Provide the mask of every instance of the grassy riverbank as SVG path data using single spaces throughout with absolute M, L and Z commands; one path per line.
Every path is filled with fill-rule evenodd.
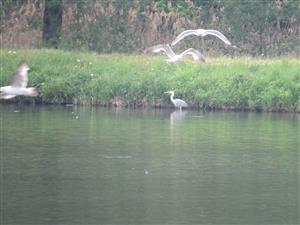
M 1 73 L 0 86 L 7 85 L 11 75 L 22 58 L 27 59 L 31 68 L 29 75 L 29 85 L 37 87 L 39 94 L 37 98 L 18 97 L 12 101 L 31 101 L 54 104 L 69 103 L 89 105 L 148 106 L 168 106 L 170 102 L 164 92 L 168 90 L 175 90 L 175 96 L 184 99 L 191 105 L 195 107 L 214 109 L 231 109 L 277 111 L 300 111 L 300 64 L 296 58 L 265 59 L 241 58 L 208 58 L 208 64 L 196 63 L 188 59 L 178 64 L 167 64 L 162 57 L 141 55 L 100 55 L 92 53 L 66 52 L 58 50 L 18 50 L 2 49 L 0 58 L 1 66 Z

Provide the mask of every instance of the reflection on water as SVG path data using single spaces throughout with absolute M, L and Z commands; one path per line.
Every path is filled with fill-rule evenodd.
M 109 159 L 129 159 L 133 157 L 128 155 L 122 156 L 118 156 L 120 155 L 116 156 L 104 156 L 104 158 Z
M 170 136 L 171 138 L 174 137 L 174 129 L 177 129 L 173 126 L 179 126 L 182 121 L 183 123 L 183 119 L 184 120 L 186 116 L 188 111 L 184 111 L 176 110 L 171 113 L 170 114 L 170 128 L 171 136 Z
M 184 119 L 186 116 L 188 112 L 189 111 L 183 111 L 177 110 L 173 112 L 170 115 L 170 120 L 171 128 L 176 122 L 180 121 L 184 120 Z
M 1 119 L 1 206 L 2 224 L 167 224 L 297 224 L 299 220 L 299 115 L 285 114 L 222 113 L 205 113 L 192 111 L 140 110 L 69 107 L 40 107 L 6 106 L 0 105 Z

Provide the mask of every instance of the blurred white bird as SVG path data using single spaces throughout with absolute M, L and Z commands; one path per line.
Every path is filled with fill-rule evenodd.
M 183 56 L 187 55 L 191 55 L 192 56 L 194 60 L 200 60 L 204 62 L 205 63 L 206 61 L 203 55 L 197 50 L 193 48 L 190 48 L 178 55 L 174 53 L 169 44 L 160 44 L 146 49 L 145 51 L 144 49 L 144 53 L 150 52 L 157 53 L 162 51 L 170 58 L 166 60 L 169 63 L 174 63 L 178 62 L 182 60 Z
M 184 31 L 178 35 L 172 43 L 171 45 L 173 46 L 179 42 L 180 41 L 187 36 L 192 35 L 202 36 L 203 37 L 207 35 L 212 35 L 217 37 L 222 40 L 225 44 L 233 47 L 234 48 L 238 48 L 234 45 L 232 45 L 230 41 L 220 32 L 216 30 L 210 30 L 200 29 L 197 29 L 193 30 L 188 30 Z
M 176 99 L 172 98 L 174 97 L 174 91 L 168 91 L 164 93 L 166 94 L 170 94 L 170 99 L 172 103 L 173 103 L 175 107 L 180 109 L 181 111 L 182 109 L 183 108 L 187 108 L 188 106 L 188 104 L 184 101 L 180 99 Z
M 25 61 L 21 61 L 18 67 L 12 77 L 12 81 L 10 86 L 8 86 L 0 87 L 0 99 L 8 99 L 13 98 L 18 95 L 35 96 L 38 94 L 35 88 L 31 87 L 30 88 L 26 88 L 28 81 L 28 76 L 27 74 L 29 69 L 30 69 Z

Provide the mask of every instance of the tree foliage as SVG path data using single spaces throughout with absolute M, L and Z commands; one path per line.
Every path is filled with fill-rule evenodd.
M 63 10 L 62 9 L 62 0 L 45 0 L 45 7 L 43 21 L 43 40 L 45 44 L 50 46 L 57 47 L 59 41 L 61 29 L 62 21 Z
M 221 30 L 239 49 L 234 54 L 260 56 L 299 55 L 300 48 L 299 39 L 300 13 L 300 0 L 184 0 L 129 0 L 125 1 L 113 0 L 92 0 L 88 1 L 64 0 L 62 5 L 63 11 L 62 34 L 59 43 L 52 43 L 61 48 L 76 49 L 87 49 L 99 52 L 138 52 L 151 45 L 171 42 L 182 30 L 200 28 Z M 195 47 L 207 53 L 216 54 L 222 53 L 227 54 L 231 51 L 224 47 L 223 43 L 213 37 L 201 39 L 194 37 L 189 37 L 179 44 L 177 48 Z M 44 0 L 30 0 L 26 1 L 4 0 L 1 5 L 1 24 L 5 23 L 7 15 L 18 15 L 9 13 L 29 2 L 40 2 Z M 56 2 L 58 0 L 50 0 Z

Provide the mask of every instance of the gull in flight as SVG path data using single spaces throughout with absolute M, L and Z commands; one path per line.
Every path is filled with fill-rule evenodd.
M 147 50 L 144 50 L 145 53 L 150 52 L 157 53 L 162 51 L 170 58 L 166 60 L 169 63 L 174 63 L 178 62 L 182 60 L 183 56 L 187 55 L 191 55 L 192 56 L 194 60 L 200 60 L 204 62 L 205 63 L 206 61 L 203 55 L 197 50 L 193 48 L 190 48 L 178 55 L 174 53 L 169 44 L 160 44 L 155 46 L 145 49 Z
M 30 69 L 25 61 L 21 61 L 18 67 L 12 77 L 12 81 L 10 86 L 8 86 L 0 87 L 0 99 L 9 99 L 13 98 L 18 95 L 35 96 L 38 94 L 35 88 L 31 87 L 26 89 L 28 81 L 28 77 L 27 73 L 29 69 Z
M 210 30 L 200 29 L 196 29 L 194 30 L 188 30 L 184 31 L 178 35 L 175 39 L 171 44 L 173 46 L 183 39 L 187 36 L 192 35 L 202 36 L 203 37 L 207 35 L 212 35 L 217 37 L 222 40 L 225 44 L 233 47 L 234 48 L 238 48 L 234 45 L 232 45 L 230 41 L 220 32 L 216 30 Z

